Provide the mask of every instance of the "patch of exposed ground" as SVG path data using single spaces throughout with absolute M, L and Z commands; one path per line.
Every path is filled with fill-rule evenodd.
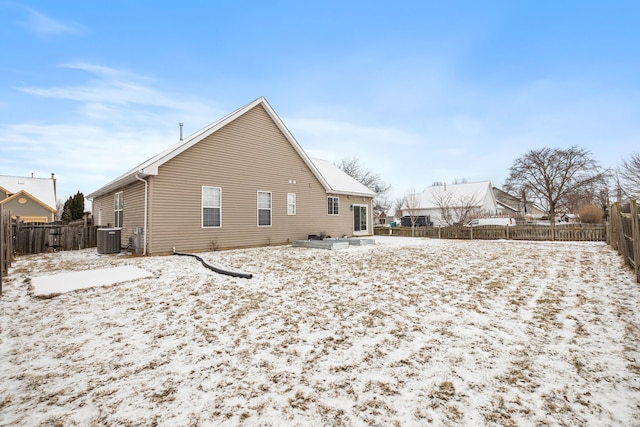
M 253 280 L 224 277 L 205 269 L 194 259 L 174 256 L 138 258 L 98 255 L 92 250 L 21 257 L 14 263 L 0 299 L 0 425 L 274 425 L 574 425 L 634 425 L 640 417 L 640 289 L 615 253 L 602 244 L 550 242 L 448 241 L 422 239 L 378 238 L 378 244 L 339 251 L 285 247 L 263 248 L 200 254 L 207 260 L 254 273 Z M 34 298 L 30 292 L 30 277 L 64 271 L 95 269 L 132 264 L 153 273 L 154 278 L 67 293 L 45 299 Z

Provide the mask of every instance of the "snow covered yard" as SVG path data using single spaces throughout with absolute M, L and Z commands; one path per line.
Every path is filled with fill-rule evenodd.
M 191 257 L 133 257 L 122 255 L 98 255 L 95 249 L 22 257 L 13 264 L 0 301 L 0 426 L 62 425 L 155 425 L 164 426 L 251 425 L 406 426 L 431 425 L 640 425 L 640 289 L 615 253 L 602 243 L 483 241 L 455 241 L 376 237 L 377 244 L 339 251 L 286 247 L 275 247 L 199 254 L 206 260 L 253 273 L 253 280 L 216 275 Z M 151 277 L 60 294 L 52 298 L 35 298 L 30 281 L 37 276 L 133 265 L 150 273 Z

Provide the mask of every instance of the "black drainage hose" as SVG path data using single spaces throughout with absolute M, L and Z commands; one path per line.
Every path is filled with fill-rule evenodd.
M 205 260 L 198 256 L 194 254 L 176 252 L 174 248 L 173 255 L 188 256 L 193 257 L 197 259 L 207 268 L 217 273 L 231 276 L 233 277 L 251 279 L 253 275 L 249 273 L 245 273 L 230 271 L 218 268 L 209 264 L 205 262 Z

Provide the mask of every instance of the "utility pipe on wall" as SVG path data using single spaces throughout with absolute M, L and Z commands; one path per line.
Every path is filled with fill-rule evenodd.
M 143 251 L 142 256 L 146 255 L 147 235 L 147 216 L 148 194 L 148 181 L 139 177 L 139 176 L 144 171 L 140 170 L 138 174 L 136 174 L 135 178 L 140 181 L 144 182 L 145 186 L 144 195 L 144 214 L 143 237 Z

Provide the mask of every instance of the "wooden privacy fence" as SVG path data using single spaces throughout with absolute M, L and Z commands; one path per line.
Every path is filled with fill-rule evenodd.
M 639 216 L 637 200 L 633 200 L 629 203 L 625 204 L 616 203 L 610 207 L 610 216 L 608 238 L 607 242 L 613 248 L 619 252 L 626 262 L 634 271 L 637 283 L 640 283 L 640 233 Z
M 550 226 L 540 225 L 525 225 L 508 227 L 502 226 L 456 227 L 416 227 L 412 233 L 411 227 L 376 227 L 373 233 L 377 235 L 412 236 L 445 239 L 474 239 L 489 240 L 496 239 L 519 240 L 535 240 L 542 241 L 546 240 L 567 241 L 606 241 L 606 227 L 603 225 L 581 224 L 558 225 L 553 235 Z
M 0 295 L 2 295 L 2 283 L 3 279 L 7 274 L 13 260 L 13 240 L 12 235 L 11 216 L 9 211 L 4 209 L 4 205 L 0 205 Z
M 20 221 L 15 221 L 13 227 L 13 241 L 15 254 L 35 254 L 45 252 L 75 250 L 93 247 L 97 247 L 97 226 L 91 225 L 84 223 L 65 225 L 53 223 L 24 223 Z

